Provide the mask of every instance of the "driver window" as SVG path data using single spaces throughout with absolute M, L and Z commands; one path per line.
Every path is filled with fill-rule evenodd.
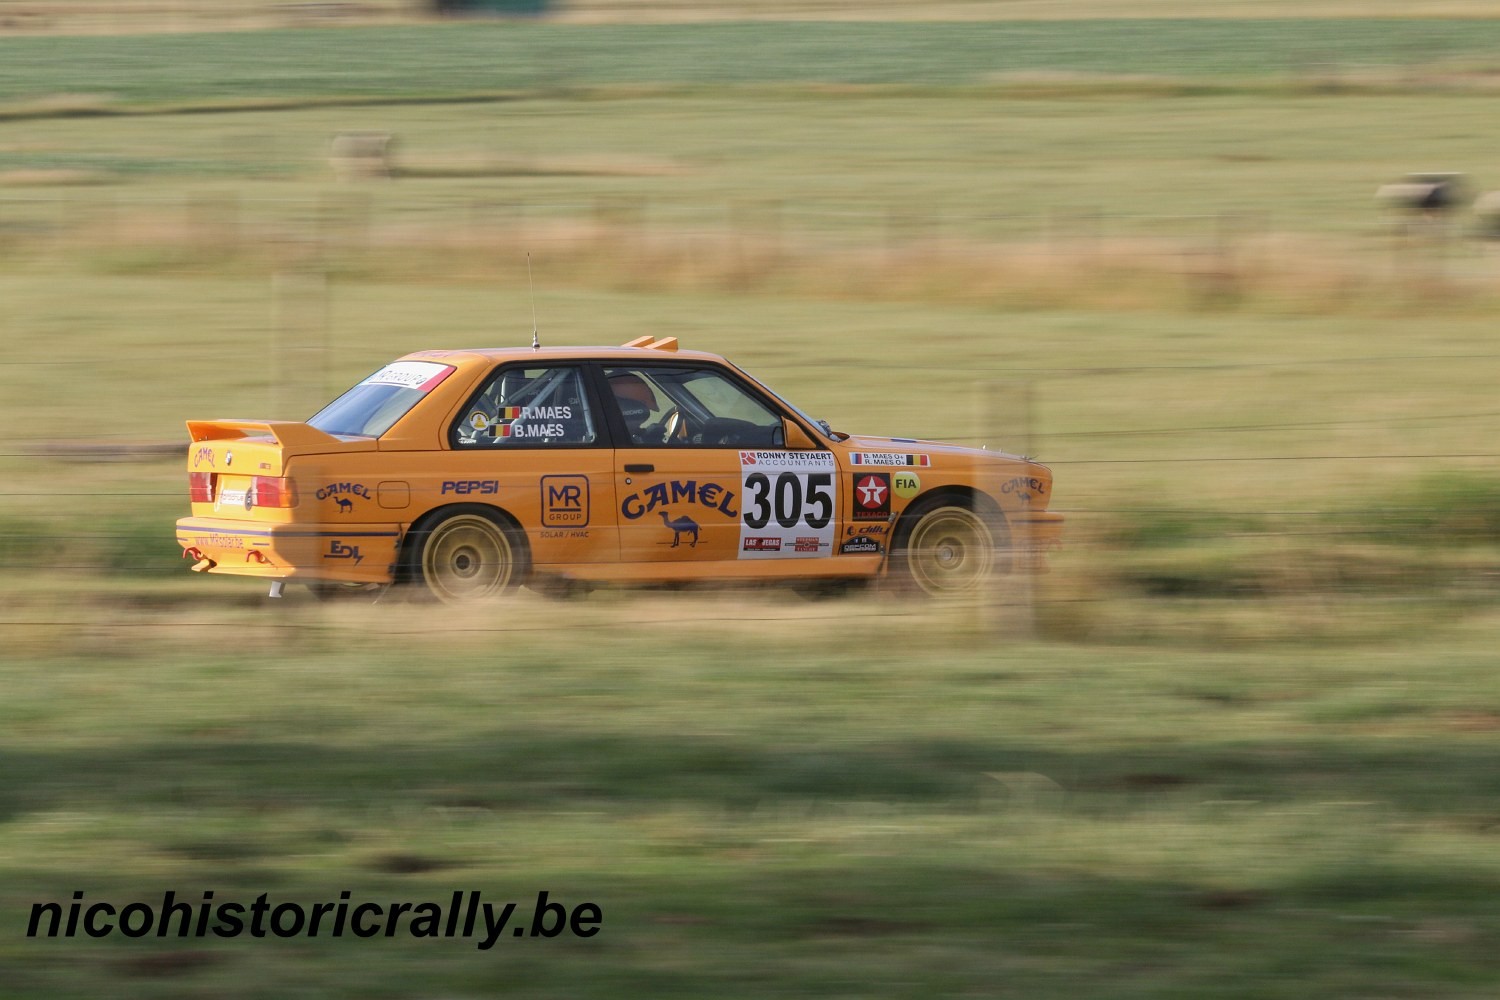
M 535 367 L 511 366 L 501 370 L 488 382 L 463 413 L 451 431 L 451 441 L 458 448 L 510 448 L 589 445 L 597 441 L 595 422 L 582 389 L 581 371 L 573 367 Z
M 660 365 L 606 367 L 605 375 L 631 440 L 639 446 L 779 447 L 782 443 L 782 418 L 732 379 L 713 369 Z

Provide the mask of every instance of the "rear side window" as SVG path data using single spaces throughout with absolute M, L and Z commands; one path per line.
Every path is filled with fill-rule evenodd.
M 456 422 L 449 437 L 456 448 L 518 448 L 592 445 L 598 441 L 597 421 L 585 395 L 581 370 L 574 366 L 544 367 L 511 366 L 501 369 L 487 382 Z
M 374 373 L 329 404 L 307 421 L 308 425 L 331 435 L 346 436 L 379 437 L 385 433 L 427 394 L 455 370 L 453 366 L 430 362 L 400 361 L 388 365 Z

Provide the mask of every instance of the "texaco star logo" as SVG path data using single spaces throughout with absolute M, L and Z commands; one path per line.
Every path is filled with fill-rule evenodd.
M 876 508 L 883 504 L 888 488 L 885 483 L 873 476 L 869 476 L 857 482 L 857 489 L 860 495 L 861 505 L 867 508 Z

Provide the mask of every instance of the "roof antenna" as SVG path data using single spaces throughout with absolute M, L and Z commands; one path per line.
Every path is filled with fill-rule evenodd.
M 528 284 L 533 310 L 533 332 L 532 347 L 533 351 L 539 351 L 539 342 L 536 307 L 534 292 L 534 286 L 532 278 L 531 260 L 531 256 L 528 250 L 527 255 L 528 277 Z

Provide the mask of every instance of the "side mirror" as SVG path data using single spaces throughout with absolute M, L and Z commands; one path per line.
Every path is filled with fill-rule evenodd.
M 783 418 L 783 437 L 786 448 L 790 450 L 816 450 L 820 447 L 807 433 L 801 426 L 788 418 Z

